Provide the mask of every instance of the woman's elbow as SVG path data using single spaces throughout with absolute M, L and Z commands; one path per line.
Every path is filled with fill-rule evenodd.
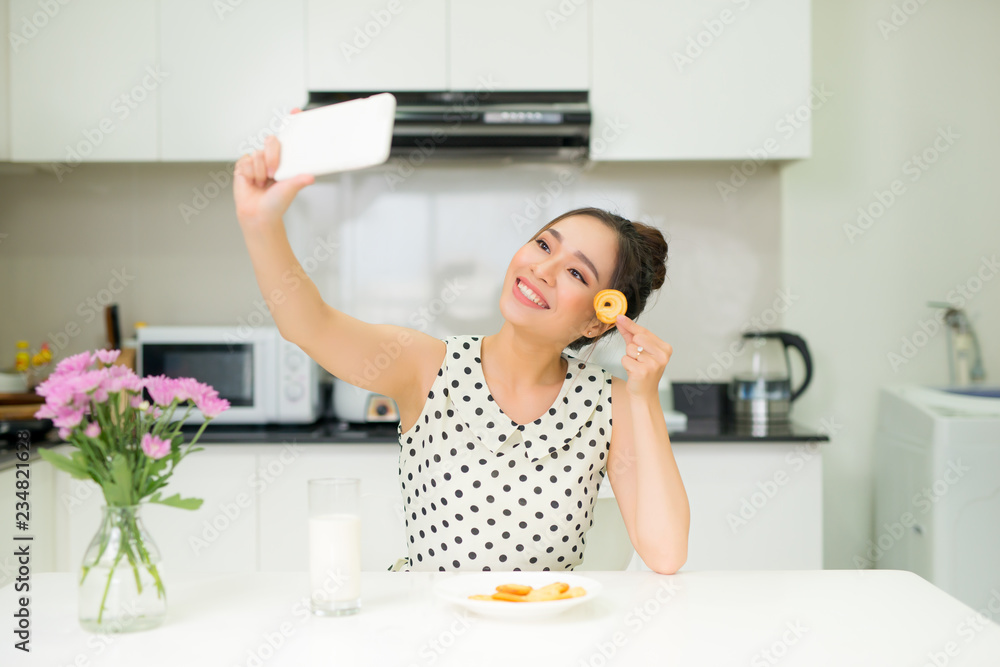
M 687 551 L 686 546 L 682 549 L 669 553 L 656 553 L 650 554 L 648 558 L 643 557 L 643 560 L 650 569 L 659 574 L 674 574 L 686 563 L 687 557 Z
M 683 566 L 686 561 L 686 557 L 681 559 L 672 561 L 655 562 L 650 566 L 653 571 L 659 574 L 670 575 L 674 574 Z

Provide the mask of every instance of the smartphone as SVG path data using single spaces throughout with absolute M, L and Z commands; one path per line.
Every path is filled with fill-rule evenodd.
M 280 162 L 274 176 L 277 182 L 303 174 L 318 175 L 362 169 L 384 163 L 388 159 L 394 126 L 396 99 L 391 93 L 382 93 L 371 96 L 319 107 L 291 115 L 284 126 L 277 134 L 281 147 Z

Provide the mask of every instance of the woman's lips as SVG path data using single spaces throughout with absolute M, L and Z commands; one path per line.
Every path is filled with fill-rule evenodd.
M 518 286 L 520 279 L 516 279 L 512 289 L 515 297 L 523 303 L 531 307 L 538 309 L 549 309 L 546 307 L 540 306 L 523 294 Z

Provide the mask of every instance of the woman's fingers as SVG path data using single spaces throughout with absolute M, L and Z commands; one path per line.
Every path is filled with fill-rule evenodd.
M 255 185 L 258 187 L 264 187 L 267 180 L 267 172 L 266 157 L 263 150 L 254 151 L 253 157 L 254 177 Z
M 280 163 L 280 141 L 273 135 L 268 135 L 265 140 L 265 146 L 264 150 L 265 154 L 268 178 L 273 178 L 276 171 Z
M 240 156 L 235 165 L 234 171 L 234 175 L 238 174 L 248 179 L 252 178 L 252 170 L 248 169 L 252 160 L 252 156 L 249 152 Z

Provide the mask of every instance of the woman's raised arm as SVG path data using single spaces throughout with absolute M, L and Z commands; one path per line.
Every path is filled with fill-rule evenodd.
M 282 337 L 294 343 L 335 376 L 350 383 L 398 400 L 412 391 L 413 380 L 420 375 L 420 360 L 434 350 L 439 341 L 424 333 L 400 326 L 366 323 L 333 308 L 323 301 L 318 289 L 302 268 L 290 246 L 282 218 L 297 193 L 315 180 L 311 175 L 304 175 L 279 182 L 272 180 L 280 161 L 280 142 L 273 136 L 268 136 L 264 149 L 241 157 L 234 170 L 234 196 L 237 214 L 259 287 Z

